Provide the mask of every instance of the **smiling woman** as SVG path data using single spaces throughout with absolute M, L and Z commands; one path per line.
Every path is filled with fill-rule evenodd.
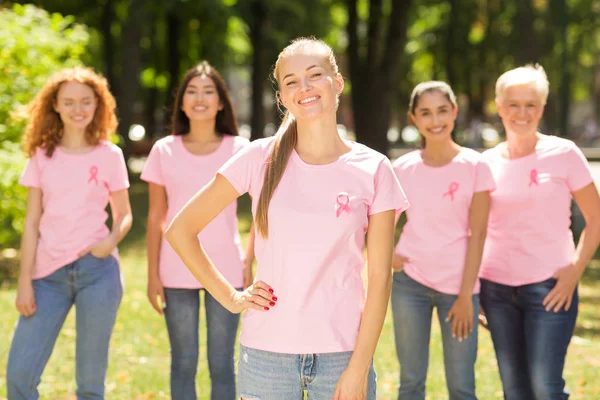
M 279 99 L 287 111 L 282 124 L 274 137 L 256 140 L 229 160 L 218 172 L 213 180 L 192 198 L 175 217 L 166 233 L 167 239 L 192 273 L 215 299 L 228 309 L 237 313 L 246 310 L 242 320 L 239 389 L 242 398 L 281 399 L 300 400 L 305 389 L 311 398 L 346 399 L 351 398 L 376 399 L 375 374 L 371 363 L 386 312 L 391 282 L 390 272 L 394 214 L 403 211 L 408 205 L 388 159 L 365 146 L 343 139 L 337 130 L 336 111 L 343 84 L 332 49 L 322 41 L 311 39 L 297 39 L 280 53 L 273 73 L 279 85 Z M 243 292 L 236 291 L 207 256 L 197 235 L 207 229 L 222 209 L 247 191 L 252 196 L 256 237 L 255 245 L 257 265 L 255 282 Z M 364 264 L 365 231 L 368 239 L 369 292 L 365 295 L 361 274 Z M 320 327 L 308 331 L 307 326 Z
M 578 281 L 600 242 L 600 198 L 593 182 L 588 163 L 579 148 L 570 140 L 541 134 L 538 129 L 548 94 L 548 81 L 542 66 L 525 66 L 508 71 L 499 78 L 496 85 L 496 104 L 506 132 L 507 141 L 483 153 L 490 164 L 498 186 L 491 195 L 492 201 L 487 241 L 482 263 L 481 300 L 491 331 L 506 398 L 548 399 L 569 397 L 562 376 L 567 349 L 573 333 L 578 311 Z M 570 228 L 570 205 L 573 197 L 585 217 L 586 225 L 576 249 Z M 505 326 L 513 326 L 509 332 Z
M 248 140 L 239 136 L 234 112 L 225 82 L 217 70 L 204 61 L 186 73 L 176 95 L 172 125 L 172 134 L 155 142 L 141 176 L 149 185 L 149 205 L 147 239 L 148 263 L 148 297 L 155 310 L 165 317 L 171 348 L 171 396 L 173 400 L 196 400 L 196 376 L 199 347 L 198 337 L 199 329 L 200 291 L 204 288 L 190 273 L 164 237 L 164 229 L 187 202 L 206 184 L 211 181 L 217 171 L 228 159 L 248 145 Z M 209 293 L 205 293 L 205 314 L 207 319 L 208 355 L 212 398 L 233 400 L 235 396 L 234 348 L 239 316 L 222 307 Z M 250 254 L 246 263 L 241 249 L 236 212 L 236 203 L 228 205 L 198 237 L 222 274 L 235 289 L 242 289 L 250 285 L 252 278 L 251 264 L 254 258 Z
M 476 399 L 474 370 L 477 353 L 477 319 L 479 304 L 479 283 L 477 278 L 484 244 L 489 208 L 490 192 L 495 186 L 490 169 L 480 154 L 473 150 L 459 147 L 451 137 L 458 109 L 455 95 L 448 84 L 438 81 L 422 82 L 414 88 L 409 105 L 410 116 L 423 139 L 423 149 L 406 154 L 394 162 L 394 169 L 412 206 L 407 211 L 407 220 L 395 250 L 393 265 L 395 271 L 392 292 L 392 303 L 397 354 L 401 367 L 399 398 L 425 398 L 432 311 L 436 307 L 440 322 L 443 342 L 449 398 Z
M 131 228 L 132 218 L 127 189 L 129 185 L 127 171 L 121 150 L 106 139 L 116 129 L 115 101 L 108 89 L 106 80 L 86 67 L 62 70 L 49 80 L 29 106 L 30 118 L 24 138 L 24 147 L 30 158 L 19 182 L 28 188 L 28 195 L 16 306 L 21 315 L 14 334 L 7 367 L 7 395 L 10 400 L 38 398 L 37 386 L 61 328 L 71 307 L 76 304 L 77 330 L 77 393 L 80 398 L 103 398 L 109 343 L 122 294 L 117 245 Z M 110 204 L 113 222 L 111 231 L 106 225 L 108 204 Z

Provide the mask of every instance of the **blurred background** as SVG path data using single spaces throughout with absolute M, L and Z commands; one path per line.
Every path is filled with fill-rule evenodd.
M 18 145 L 24 124 L 15 111 L 28 102 L 50 74 L 64 67 L 79 64 L 89 65 L 106 76 L 118 103 L 119 129 L 114 139 L 122 146 L 132 174 L 138 173 L 153 142 L 168 133 L 174 91 L 185 70 L 206 59 L 224 74 L 234 101 L 242 134 L 252 139 L 274 134 L 280 117 L 274 98 L 275 85 L 270 75 L 279 51 L 295 37 L 312 35 L 327 41 L 336 51 L 346 85 L 339 111 L 339 131 L 393 158 L 418 145 L 418 132 L 407 123 L 407 104 L 412 87 L 424 80 L 437 79 L 449 82 L 458 95 L 460 111 L 455 132 L 458 143 L 480 149 L 495 145 L 503 136 L 493 101 L 495 80 L 503 71 L 528 63 L 540 63 L 547 71 L 551 88 L 541 130 L 546 133 L 568 137 L 583 147 L 590 160 L 600 156 L 597 150 L 600 116 L 600 1 L 596 0 L 149 0 L 43 0 L 31 2 L 0 2 L 0 244 L 4 248 L 16 245 L 22 226 L 25 192 L 15 184 L 25 161 Z
M 167 399 L 169 351 L 163 319 L 154 314 L 146 299 L 146 247 L 147 186 L 138 177 L 153 142 L 168 133 L 174 92 L 185 71 L 205 59 L 221 71 L 230 89 L 243 135 L 252 139 L 274 134 L 279 121 L 271 72 L 278 53 L 296 36 L 316 36 L 333 46 L 346 83 L 338 114 L 339 132 L 394 158 L 419 145 L 418 133 L 407 121 L 407 105 L 412 88 L 421 81 L 435 79 L 449 82 L 459 98 L 459 114 L 454 135 L 459 144 L 483 150 L 501 141 L 504 135 L 494 104 L 494 83 L 502 72 L 527 63 L 540 63 L 549 75 L 550 93 L 540 131 L 573 139 L 591 162 L 592 173 L 600 184 L 600 0 L 50 0 L 25 2 L 0 0 L 0 319 L 0 369 L 4 368 L 12 331 L 18 315 L 14 308 L 19 243 L 26 206 L 26 189 L 16 184 L 26 161 L 19 144 L 25 123 L 19 116 L 19 108 L 30 100 L 50 75 L 62 68 L 77 65 L 91 66 L 107 78 L 118 103 L 119 128 L 112 139 L 122 147 L 128 163 L 132 185 L 129 191 L 134 215 L 133 229 L 120 246 L 124 279 L 127 285 L 111 345 L 111 362 L 107 378 L 108 399 Z M 579 319 L 567 360 L 566 377 L 575 399 L 600 399 L 598 372 L 600 365 L 600 257 L 591 263 L 581 282 Z M 70 315 L 39 387 L 43 398 L 74 399 L 74 317 Z M 379 376 L 378 399 L 395 399 L 399 367 L 394 354 L 392 326 L 388 315 L 375 360 Z M 478 393 L 481 399 L 503 398 L 489 334 L 481 333 L 477 370 Z M 435 325 L 432 338 L 431 366 L 427 383 L 428 399 L 447 398 L 439 333 Z M 205 351 L 202 347 L 197 387 L 200 399 L 209 399 Z M 239 201 L 240 230 L 245 241 L 252 218 L 247 196 Z M 576 234 L 583 228 L 583 219 L 574 207 L 573 229 Z M 4 374 L 0 374 L 0 399 L 5 395 Z

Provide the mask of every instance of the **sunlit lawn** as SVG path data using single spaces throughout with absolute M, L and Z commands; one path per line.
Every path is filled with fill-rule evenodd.
M 113 336 L 107 380 L 107 399 L 169 399 L 169 376 L 170 360 L 167 334 L 164 322 L 149 305 L 146 298 L 146 270 L 144 236 L 146 208 L 146 188 L 142 183 L 135 183 L 130 191 L 136 219 L 132 231 L 121 248 L 125 292 Z M 576 335 L 569 349 L 566 371 L 567 383 L 573 394 L 572 399 L 600 399 L 600 290 L 597 285 L 600 280 L 600 262 L 596 260 L 587 272 L 580 290 L 581 302 Z M 44 373 L 39 389 L 43 399 L 74 399 L 74 363 L 75 347 L 74 313 L 71 313 L 58 339 L 54 352 Z M 394 399 L 398 380 L 399 368 L 394 349 L 391 314 L 389 311 L 385 326 L 376 354 L 375 361 L 378 378 L 378 399 Z M 480 399 L 494 399 L 502 397 L 496 364 L 489 334 L 480 329 L 479 354 L 476 370 L 477 376 L 477 393 Z M 3 283 L 0 290 L 0 320 L 2 324 L 0 331 L 0 365 L 3 370 L 0 376 L 0 398 L 6 398 L 5 369 L 12 329 L 17 319 L 14 303 L 15 293 L 14 281 L 8 280 Z M 435 317 L 431 341 L 431 353 L 427 389 L 427 399 L 447 399 L 445 384 L 440 334 Z M 205 333 L 203 329 L 201 333 L 202 345 L 197 383 L 199 399 L 209 399 L 209 383 L 205 347 Z M 241 216 L 240 227 L 244 234 L 248 231 L 249 223 L 247 201 L 243 201 L 240 210 Z

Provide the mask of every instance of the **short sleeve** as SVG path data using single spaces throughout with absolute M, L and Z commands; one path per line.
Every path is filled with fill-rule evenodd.
M 237 153 L 224 164 L 217 172 L 226 178 L 234 187 L 240 196 L 241 195 L 250 191 L 253 174 L 258 168 L 259 164 L 262 160 L 263 149 L 261 145 L 261 140 L 256 140 Z
M 568 173 L 567 178 L 567 184 L 571 192 L 577 191 L 583 188 L 593 182 L 593 177 L 592 177 L 588 162 L 580 148 L 573 144 L 566 154 L 567 160 L 567 169 Z
M 377 170 L 374 181 L 375 183 L 375 188 L 373 200 L 369 207 L 368 215 L 371 215 L 390 210 L 394 210 L 398 213 L 404 211 L 409 207 L 409 203 L 395 174 L 390 161 L 386 157 L 380 164 Z
M 108 183 L 109 191 L 113 192 L 129 188 L 129 183 L 128 172 L 124 157 L 121 149 L 115 145 L 111 151 L 113 155 L 112 160 L 113 169 L 113 173 L 110 175 Z
M 162 173 L 161 164 L 161 153 L 160 142 L 156 142 L 153 146 L 149 154 L 141 174 L 141 179 L 147 182 L 155 183 L 161 185 L 165 185 Z
M 242 150 L 246 147 L 250 145 L 250 141 L 249 140 L 245 138 L 240 136 L 236 136 L 235 138 L 234 136 L 233 154 L 237 154 L 238 152 Z
M 479 160 L 475 166 L 475 178 L 474 193 L 486 191 L 492 191 L 496 189 L 496 185 L 491 169 L 490 165 L 484 160 Z
M 41 172 L 39 164 L 39 158 L 43 156 L 39 150 L 28 160 L 19 180 L 19 184 L 26 187 L 41 188 L 40 176 Z

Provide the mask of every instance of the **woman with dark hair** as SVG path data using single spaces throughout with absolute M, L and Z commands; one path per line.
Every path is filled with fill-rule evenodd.
M 490 191 L 496 188 L 490 168 L 478 152 L 459 146 L 451 137 L 458 111 L 456 96 L 448 84 L 436 80 L 419 83 L 413 90 L 409 105 L 409 116 L 421 134 L 423 148 L 406 154 L 394 162 L 394 169 L 412 206 L 407 212 L 407 221 L 395 250 L 393 261 L 394 275 L 392 294 L 392 308 L 394 320 L 396 349 L 400 365 L 400 382 L 398 399 L 425 399 L 430 337 L 433 310 L 436 308 L 442 335 L 446 379 L 449 399 L 476 400 L 474 368 L 477 356 L 477 319 L 479 304 L 479 286 L 478 275 L 485 239 L 490 203 Z
M 196 399 L 195 381 L 199 349 L 198 333 L 201 284 L 196 280 L 164 238 L 165 228 L 190 198 L 208 182 L 225 162 L 249 143 L 247 139 L 240 137 L 230 97 L 224 80 L 216 70 L 205 61 L 187 72 L 177 92 L 174 108 L 172 134 L 156 142 L 151 151 L 141 177 L 149 183 L 149 208 L 147 234 L 148 268 L 148 299 L 159 314 L 165 316 L 171 347 L 171 395 L 173 399 Z M 211 399 L 227 400 L 235 398 L 234 349 L 239 317 L 222 307 L 209 293 L 205 292 L 205 310 L 207 322 L 207 354 L 212 386 Z M 250 285 L 252 279 L 251 266 L 245 267 L 236 213 L 236 203 L 232 203 L 217 216 L 211 225 L 198 236 L 221 273 L 234 288 L 241 289 Z M 253 257 L 248 257 L 250 264 Z

